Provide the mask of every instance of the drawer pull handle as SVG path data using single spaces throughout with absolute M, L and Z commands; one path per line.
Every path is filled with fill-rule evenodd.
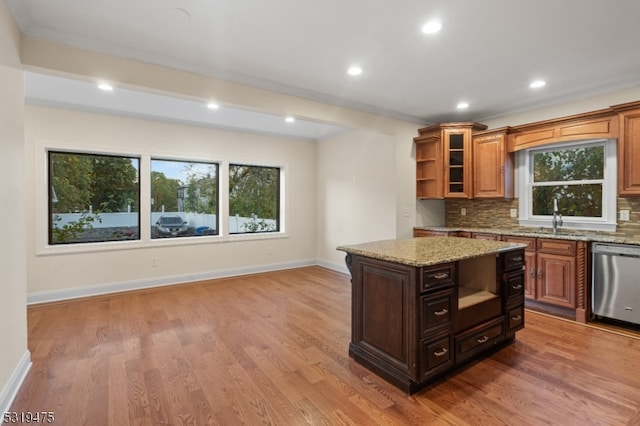
M 439 316 L 441 316 L 447 314 L 449 312 L 446 308 L 439 311 L 434 312 L 434 315 Z
M 449 274 L 446 272 L 442 272 L 444 273 L 439 273 L 434 275 L 434 278 L 438 280 L 441 280 L 447 278 Z
M 476 342 L 479 343 L 484 343 L 488 341 L 489 339 L 489 337 L 485 335 L 481 337 L 476 339 Z
M 512 289 L 517 290 L 522 289 L 523 285 L 521 284 L 516 284 L 518 285 L 514 285 L 513 284 Z
M 512 257 L 512 261 L 517 262 L 519 262 L 523 260 L 522 256 L 518 256 L 513 258 Z
M 520 315 L 515 315 L 511 317 L 512 320 L 517 321 L 521 320 L 522 318 L 522 316 Z
M 433 352 L 434 356 L 439 357 L 446 355 L 448 352 L 447 348 L 443 348 L 439 351 L 435 351 Z

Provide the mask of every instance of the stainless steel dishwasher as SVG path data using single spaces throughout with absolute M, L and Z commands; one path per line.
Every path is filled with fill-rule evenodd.
M 603 243 L 592 243 L 592 311 L 594 315 L 623 321 L 635 324 L 640 324 L 640 246 Z

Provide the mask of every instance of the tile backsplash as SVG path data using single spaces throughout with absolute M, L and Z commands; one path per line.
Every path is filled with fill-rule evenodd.
M 445 200 L 445 226 L 450 227 L 484 228 L 505 229 L 518 228 L 518 218 L 511 218 L 511 209 L 518 209 L 518 199 L 508 200 L 499 199 L 493 200 L 474 200 Z M 620 210 L 630 210 L 630 221 L 618 221 L 616 233 L 597 233 L 616 236 L 640 238 L 640 198 L 617 198 L 617 215 L 618 219 Z M 463 208 L 466 212 L 465 216 L 461 214 Z

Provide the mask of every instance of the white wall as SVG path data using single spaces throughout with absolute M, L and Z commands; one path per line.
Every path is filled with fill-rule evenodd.
M 313 212 L 289 230 L 296 233 L 296 243 L 286 247 L 280 261 L 295 260 L 308 255 L 322 263 L 333 263 L 340 254 L 335 251 L 335 245 L 346 242 L 345 235 L 335 235 L 333 224 L 339 217 L 349 230 L 366 224 L 361 232 L 351 235 L 350 243 L 381 238 L 408 237 L 416 222 L 414 138 L 420 125 L 396 120 L 196 75 L 33 39 L 27 38 L 23 41 L 22 60 L 28 69 L 93 79 L 99 75 L 127 87 L 206 100 L 214 97 L 224 104 L 237 105 L 271 113 L 293 113 L 298 117 L 341 125 L 353 130 L 334 139 L 318 143 L 318 159 L 314 150 L 296 158 L 290 158 L 284 141 L 272 145 L 264 152 L 279 158 L 287 158 L 292 166 L 303 167 L 311 174 L 302 182 L 290 178 L 292 199 L 313 207 Z M 114 125 L 122 120 L 106 117 L 100 124 L 100 136 L 93 138 L 94 127 L 71 135 L 67 123 L 79 122 L 70 112 L 44 113 L 42 108 L 29 107 L 27 128 L 30 144 L 49 138 L 70 139 L 95 145 L 118 143 L 119 133 L 114 134 Z M 64 284 L 45 284 L 45 277 L 72 263 L 60 263 L 56 257 L 37 256 L 29 264 L 35 268 L 29 275 L 29 293 L 63 288 Z M 348 180 L 357 172 L 355 185 L 340 187 L 335 191 L 329 186 L 333 175 L 349 170 Z M 105 268 L 118 262 L 132 260 L 128 253 L 112 253 L 100 258 Z M 256 262 L 275 261 L 273 255 L 266 259 L 260 257 L 242 260 L 230 253 L 229 260 L 236 268 Z M 74 287 L 91 285 L 96 282 L 81 273 L 79 279 L 75 274 L 67 284 Z M 142 127 L 137 124 L 126 127 L 125 145 L 129 144 Z M 123 274 L 109 270 L 103 272 L 102 282 L 127 279 Z M 357 209 L 333 208 L 345 199 L 344 191 L 350 188 L 354 197 L 346 197 Z M 156 256 L 155 251 L 134 256 L 147 269 L 150 257 Z M 74 260 L 96 264 L 92 254 L 74 254 Z M 148 272 L 139 271 L 132 276 L 143 278 L 149 274 L 163 276 L 159 268 Z M 193 128 L 180 127 L 178 132 L 204 132 Z M 329 182 L 316 187 L 316 164 L 318 168 L 318 179 Z M 192 147 L 192 152 L 201 152 L 207 144 Z M 143 140 L 150 131 L 152 140 L 157 135 L 145 127 Z M 148 127 L 176 128 L 168 125 L 158 126 L 154 123 Z M 301 244 L 301 250 L 290 251 L 295 244 Z M 158 136 L 165 137 L 166 130 L 158 130 Z M 440 217 L 438 208 L 429 216 Z M 213 268 L 224 267 L 224 263 L 209 265 Z M 183 270 L 195 267 L 199 272 L 201 268 L 191 264 Z M 346 153 L 363 154 L 362 159 Z M 38 182 L 30 182 L 29 187 L 38 186 Z M 309 228 L 314 230 L 312 237 L 307 234 Z M 36 130 L 35 126 L 47 126 Z
M 0 353 L 0 414 L 8 408 L 29 365 L 30 359 L 27 347 L 26 292 L 24 168 L 23 115 L 24 80 L 18 54 L 19 34 L 6 8 L 5 2 L 0 2 L 0 148 L 2 153 L 0 157 L 0 213 L 3 225 L 2 236 L 0 240 Z
M 249 271 L 261 266 L 306 264 L 315 262 L 316 182 L 315 143 L 306 140 L 278 138 L 130 118 L 27 105 L 26 110 L 27 179 L 28 267 L 28 291 L 30 295 L 71 290 L 91 286 L 103 286 L 116 283 L 134 285 L 185 281 L 212 276 L 225 272 Z M 191 239 L 149 240 L 144 234 L 149 215 L 149 191 L 145 181 L 145 161 L 151 156 L 170 158 L 230 162 L 235 161 L 283 166 L 285 170 L 287 208 L 286 237 L 272 235 L 222 242 L 220 238 L 199 237 Z M 141 156 L 141 208 L 143 241 L 104 244 L 103 250 L 96 251 L 94 244 L 74 248 L 66 246 L 47 247 L 46 148 L 87 150 Z
M 345 253 L 336 251 L 337 245 L 350 244 L 374 240 L 395 238 L 396 228 L 395 175 L 396 171 L 394 142 L 390 136 L 366 130 L 358 130 L 316 143 L 318 171 L 317 188 L 318 210 L 317 239 L 317 256 L 322 265 L 347 272 L 343 261 Z

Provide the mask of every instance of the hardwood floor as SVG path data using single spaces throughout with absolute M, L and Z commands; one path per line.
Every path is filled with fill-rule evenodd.
M 29 341 L 33 366 L 12 407 L 15 412 L 53 411 L 58 425 L 236 425 L 376 424 L 395 425 L 640 425 L 640 339 L 527 311 L 525 329 L 519 332 L 515 342 L 486 359 L 478 361 L 409 397 L 348 358 L 350 323 L 350 283 L 348 277 L 317 267 L 312 267 L 43 305 L 28 307 Z

